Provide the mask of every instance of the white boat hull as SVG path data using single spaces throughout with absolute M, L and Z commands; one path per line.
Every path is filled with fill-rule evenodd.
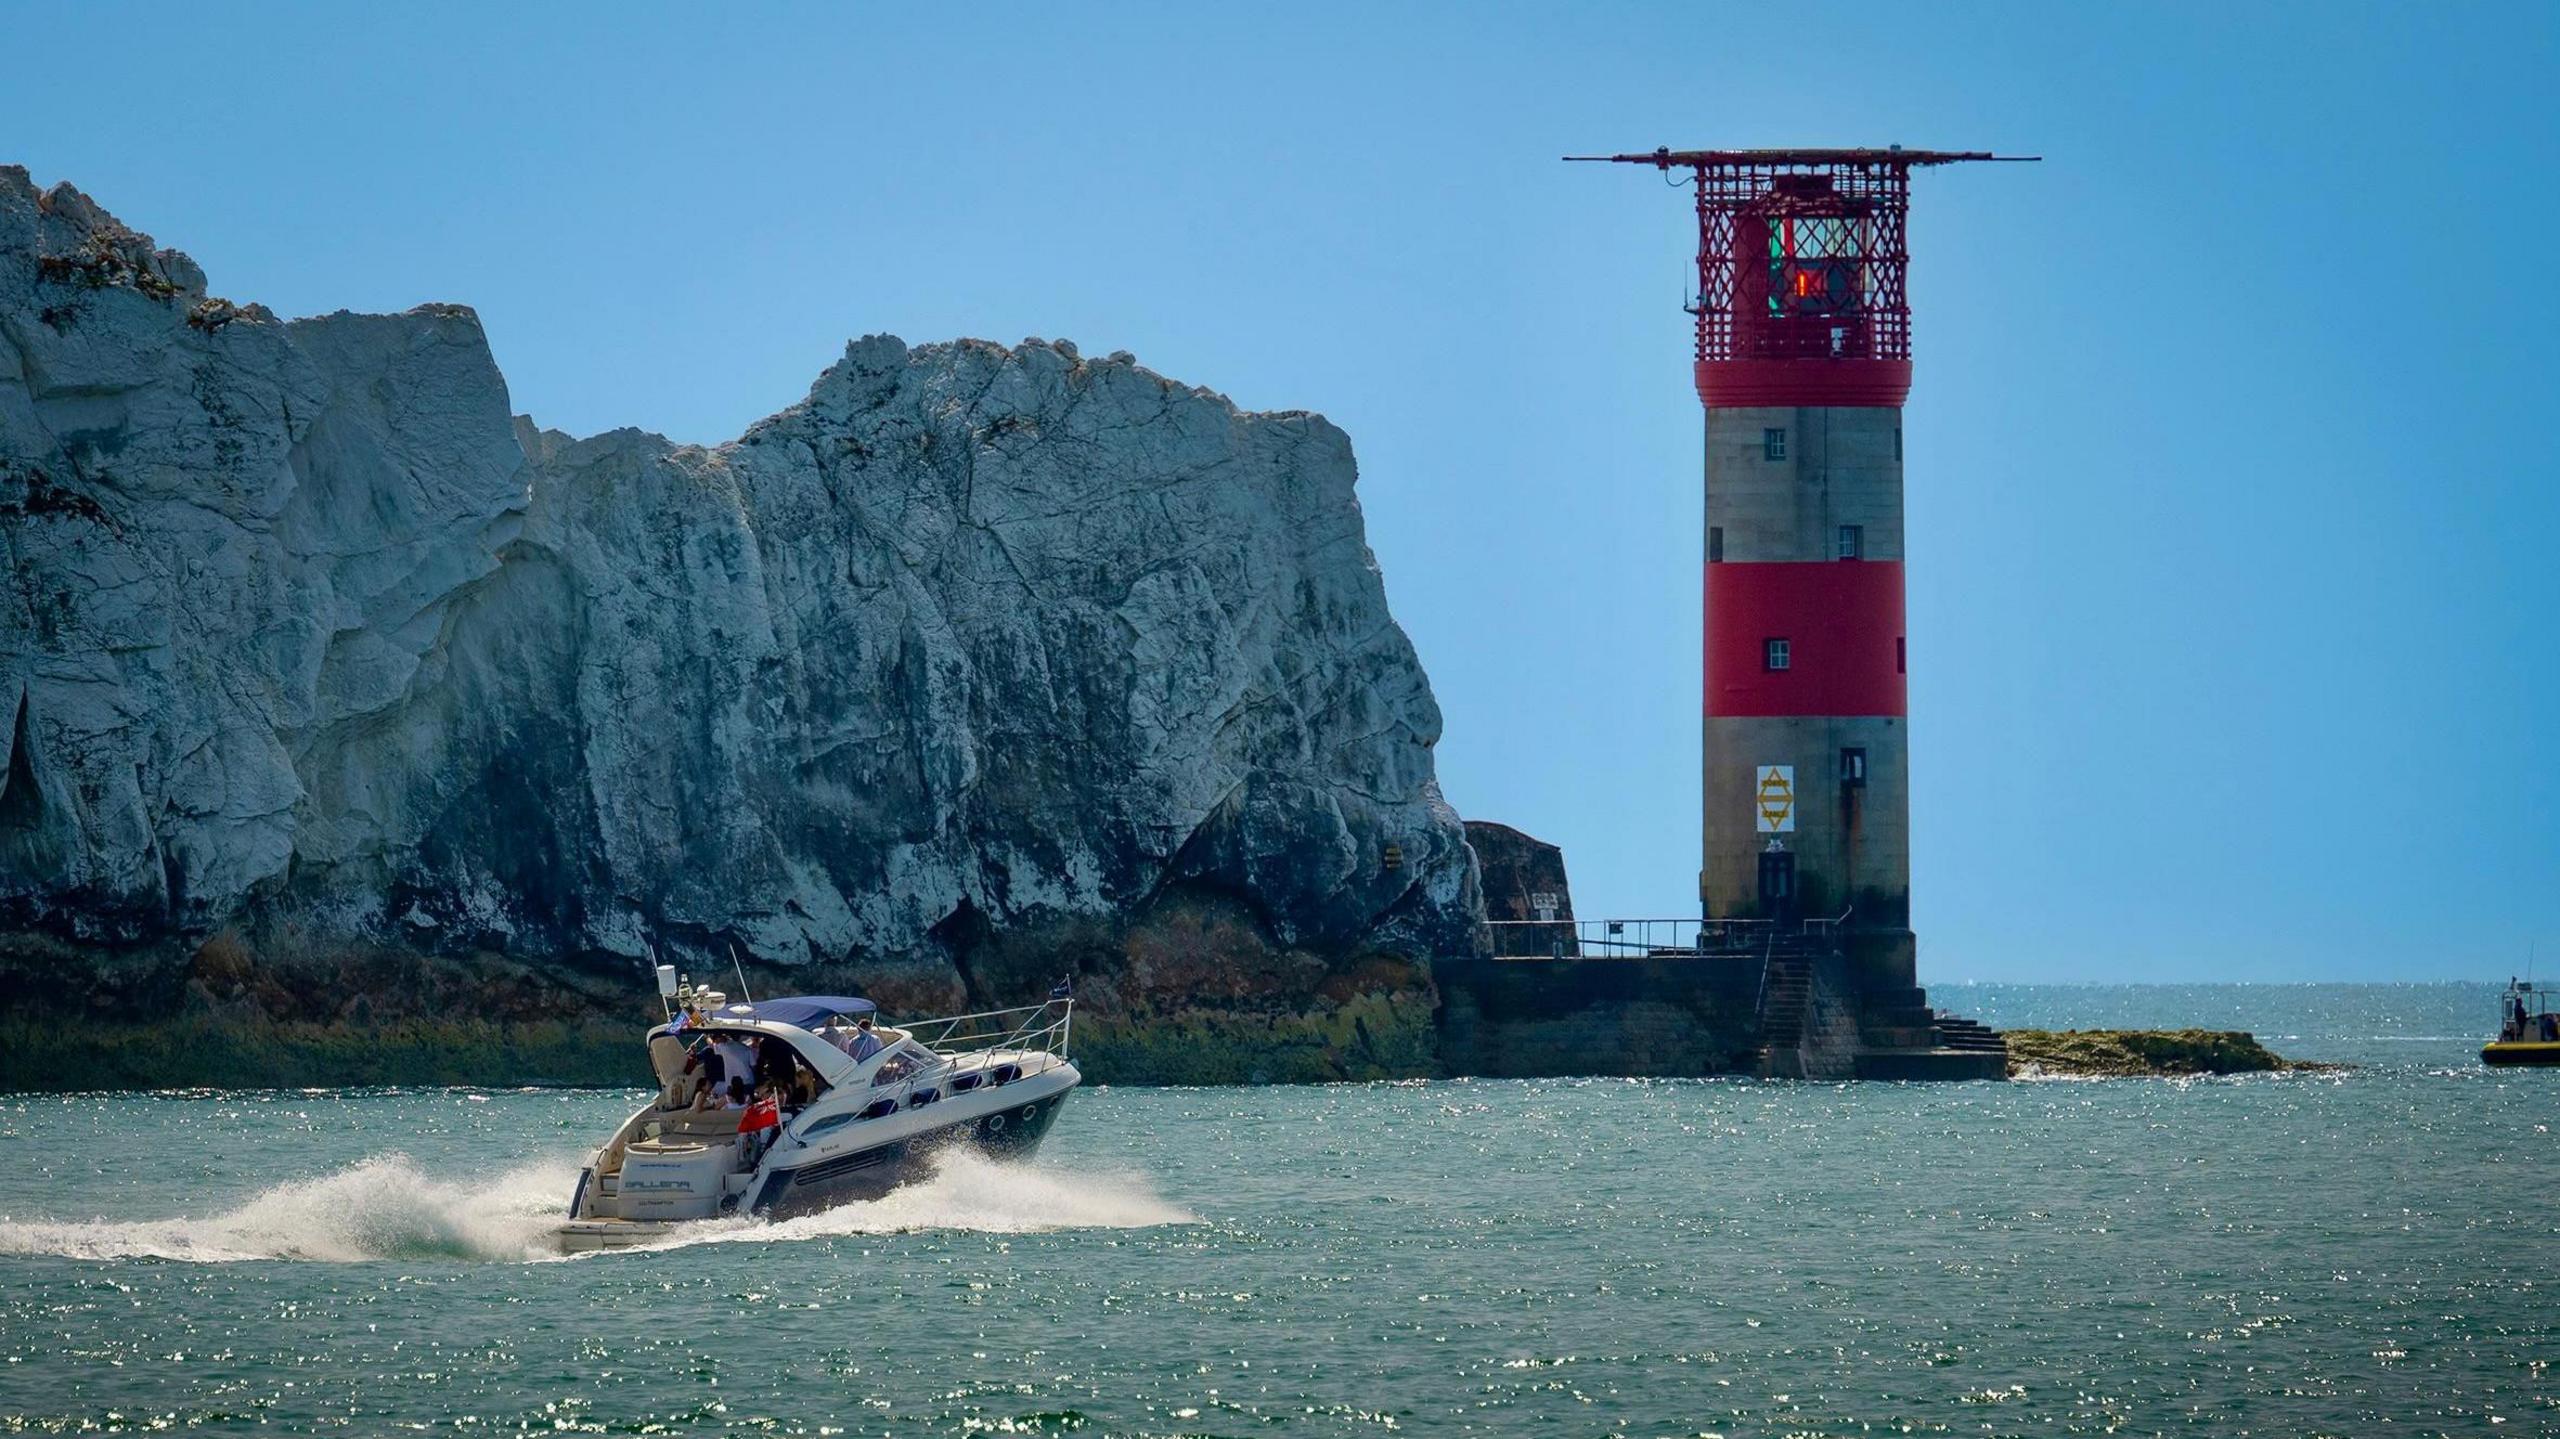
M 703 1175 L 725 1162 L 730 1145 L 677 1144 L 646 1155 L 634 1151 L 618 1173 L 598 1182 L 593 1167 L 583 1173 L 558 1237 L 564 1252 L 640 1247 L 662 1240 L 685 1222 L 742 1216 L 781 1220 L 871 1199 L 932 1173 L 936 1153 L 957 1144 L 998 1156 L 1023 1156 L 1034 1150 L 1080 1076 L 1071 1064 L 1054 1060 L 1045 1068 L 930 1104 L 876 1117 L 821 1117 L 825 1127 L 792 1125 L 748 1169 Z
M 656 1242 L 675 1232 L 682 1221 L 649 1221 L 614 1219 L 569 1220 L 561 1225 L 556 1237 L 562 1252 L 571 1254 L 638 1247 Z

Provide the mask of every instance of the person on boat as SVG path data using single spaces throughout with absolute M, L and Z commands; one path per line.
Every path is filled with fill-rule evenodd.
M 695 1079 L 690 1106 L 696 1110 L 708 1107 L 725 1088 L 725 1066 L 720 1052 L 714 1043 L 706 1039 L 689 1050 L 681 1073 Z
M 755 1087 L 760 1090 L 768 1090 L 787 1099 L 793 1093 L 797 1058 L 790 1044 L 778 1036 L 767 1034 L 758 1039 L 754 1077 Z
M 851 1045 L 847 1050 L 848 1056 L 858 1063 L 866 1060 L 880 1052 L 885 1046 L 874 1030 L 873 1020 L 867 1015 L 858 1020 L 857 1032 Z
M 724 1079 L 752 1084 L 756 1074 L 756 1053 L 741 1034 L 734 1032 L 724 1032 L 713 1037 L 723 1065 Z

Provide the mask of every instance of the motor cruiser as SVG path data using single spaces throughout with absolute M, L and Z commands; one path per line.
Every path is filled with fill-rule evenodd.
M 872 1001 L 847 996 L 798 996 L 731 1003 L 724 994 L 681 982 L 664 966 L 658 978 L 669 1019 L 646 1033 L 660 1092 L 597 1150 L 580 1175 L 559 1239 L 568 1252 L 648 1244 L 683 1222 L 737 1216 L 786 1218 L 880 1195 L 929 1171 L 937 1148 L 964 1143 L 998 1155 L 1025 1155 L 1037 1145 L 1081 1074 L 1066 1054 L 1074 1002 L 1064 984 L 1043 1005 L 913 1022 L 902 1029 L 879 1024 Z M 702 1052 L 729 1041 L 756 1055 L 761 1092 L 744 1107 L 720 1107 L 726 1095 L 701 1096 Z

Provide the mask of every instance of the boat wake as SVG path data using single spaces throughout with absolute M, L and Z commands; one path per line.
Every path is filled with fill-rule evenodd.
M 578 1172 L 575 1164 L 547 1163 L 510 1170 L 480 1184 L 439 1180 L 406 1155 L 380 1155 L 324 1176 L 272 1186 L 238 1207 L 209 1217 L 81 1222 L 0 1217 L 0 1253 L 98 1260 L 149 1259 L 212 1263 L 276 1260 L 355 1262 L 421 1259 L 520 1261 L 560 1258 L 555 1236 Z M 1136 1176 L 1108 1173 L 1073 1174 L 1035 1164 L 998 1163 L 965 1149 L 945 1154 L 933 1175 L 878 1199 L 778 1223 L 739 1220 L 687 1223 L 649 1247 L 659 1250 L 705 1243 L 790 1241 L 923 1230 L 1019 1233 L 1088 1228 L 1124 1229 L 1193 1222 L 1196 1217 L 1158 1198 Z
M 326 1175 L 273 1186 L 233 1209 L 209 1217 L 122 1221 L 70 1222 L 0 1218 L 0 1253 L 57 1255 L 85 1259 L 158 1259 L 213 1263 L 276 1259 L 345 1262 L 423 1258 L 521 1260 L 547 1251 L 565 1196 L 576 1183 L 577 1167 L 557 1163 L 525 1166 L 477 1184 L 435 1178 L 407 1155 L 380 1155 Z
M 706 1243 L 785 1242 L 843 1236 L 941 1230 L 1020 1234 L 1079 1229 L 1129 1229 L 1196 1223 L 1197 1216 L 1156 1196 L 1141 1177 L 1126 1173 L 1061 1171 L 1033 1162 L 1001 1162 L 970 1149 L 954 1147 L 938 1156 L 934 1173 L 875 1200 L 840 1205 L 820 1213 L 774 1222 L 751 1220 L 705 1221 L 683 1225 L 647 1249 L 660 1250 Z

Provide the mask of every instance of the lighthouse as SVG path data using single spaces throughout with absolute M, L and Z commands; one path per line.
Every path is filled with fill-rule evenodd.
M 1702 151 L 1583 157 L 1688 173 L 1697 210 L 1694 386 L 1705 411 L 1700 914 L 1709 927 L 1763 925 L 1769 933 L 1820 933 L 1864 994 L 1919 1013 L 1910 912 L 1910 733 L 1902 412 L 1913 378 L 1906 219 L 1913 170 L 2014 157 L 1898 148 Z

